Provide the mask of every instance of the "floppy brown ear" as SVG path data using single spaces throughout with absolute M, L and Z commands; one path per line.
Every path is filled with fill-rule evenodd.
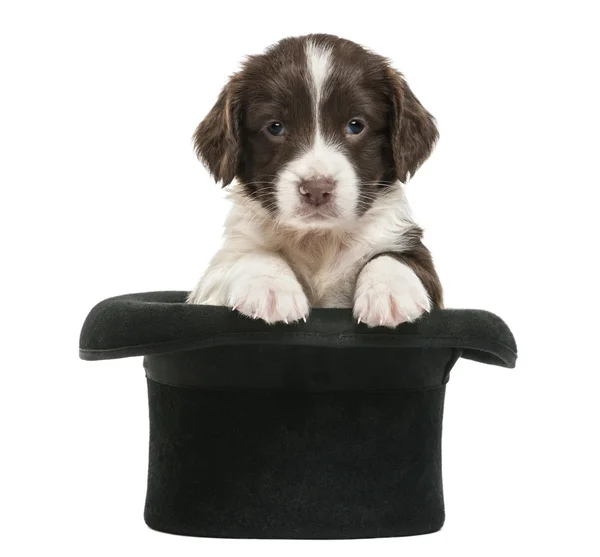
M 217 101 L 211 110 L 196 129 L 193 137 L 196 154 L 206 167 L 217 182 L 221 181 L 223 186 L 230 184 L 235 177 L 240 161 L 240 119 L 241 109 L 240 102 L 235 93 L 235 83 L 231 80 L 222 90 Z
M 415 96 L 400 73 L 390 68 L 389 72 L 391 91 L 392 112 L 390 126 L 391 134 L 392 152 L 398 178 L 405 184 L 431 153 L 438 138 L 438 133 L 434 118 L 422 105 Z

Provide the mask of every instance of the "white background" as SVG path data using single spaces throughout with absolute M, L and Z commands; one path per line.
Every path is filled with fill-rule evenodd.
M 406 555 L 598 555 L 599 439 L 598 286 L 598 141 L 599 109 L 597 20 L 592 13 L 593 2 L 426 2 L 422 1 L 300 2 L 239 2 L 2 2 L 0 17 L 0 136 L 2 332 L 0 543 L 3 555 L 218 555 L 232 553 L 243 555 Z M 79 329 L 90 307 L 105 297 L 134 291 L 190 289 L 218 245 L 227 204 L 191 151 L 191 134 L 245 54 L 255 53 L 284 36 L 324 31 L 348 37 L 392 58 L 424 105 L 437 117 L 442 138 L 434 154 L 409 185 L 409 196 L 445 285 L 448 307 L 486 308 L 502 316 L 513 329 L 521 352 L 515 371 L 459 361 L 449 385 L 444 428 L 444 480 L 448 519 L 441 533 L 414 538 L 331 542 L 205 540 L 164 535 L 148 530 L 142 519 L 147 463 L 147 412 L 144 374 L 139 359 L 85 364 L 77 358 Z

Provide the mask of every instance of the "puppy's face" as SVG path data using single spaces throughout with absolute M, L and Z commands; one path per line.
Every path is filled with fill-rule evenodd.
M 331 227 L 360 218 L 378 197 L 409 178 L 429 155 L 437 138 L 437 132 L 433 119 L 414 96 L 401 75 L 391 68 L 386 60 L 349 41 L 326 35 L 311 35 L 304 37 L 284 39 L 261 55 L 250 57 L 240 72 L 234 75 L 222 91 L 216 104 L 198 127 L 194 136 L 197 153 L 216 179 L 227 185 L 236 177 L 247 196 L 259 203 L 277 219 L 295 227 Z

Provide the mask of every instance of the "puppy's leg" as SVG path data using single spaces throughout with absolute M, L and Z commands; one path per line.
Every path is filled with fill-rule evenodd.
M 297 321 L 306 318 L 309 312 L 309 302 L 301 286 L 292 270 L 285 260 L 276 254 L 258 251 L 242 254 L 224 251 L 216 255 L 205 275 L 196 288 L 188 297 L 188 303 L 199 304 L 224 305 L 232 308 L 249 317 L 262 319 L 268 323 Z
M 428 251 L 420 244 L 416 254 L 411 251 L 403 253 L 390 253 L 377 256 L 367 263 L 358 276 L 354 301 L 354 315 L 357 320 L 371 327 L 380 326 L 395 327 L 401 323 L 414 321 L 434 307 L 442 307 L 442 288 Z

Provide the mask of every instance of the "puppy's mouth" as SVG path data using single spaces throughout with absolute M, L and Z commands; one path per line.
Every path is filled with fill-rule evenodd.
M 303 203 L 296 211 L 296 218 L 308 223 L 314 223 L 337 220 L 341 216 L 339 211 L 333 204 L 327 203 L 329 204 L 318 206 L 311 206 Z

